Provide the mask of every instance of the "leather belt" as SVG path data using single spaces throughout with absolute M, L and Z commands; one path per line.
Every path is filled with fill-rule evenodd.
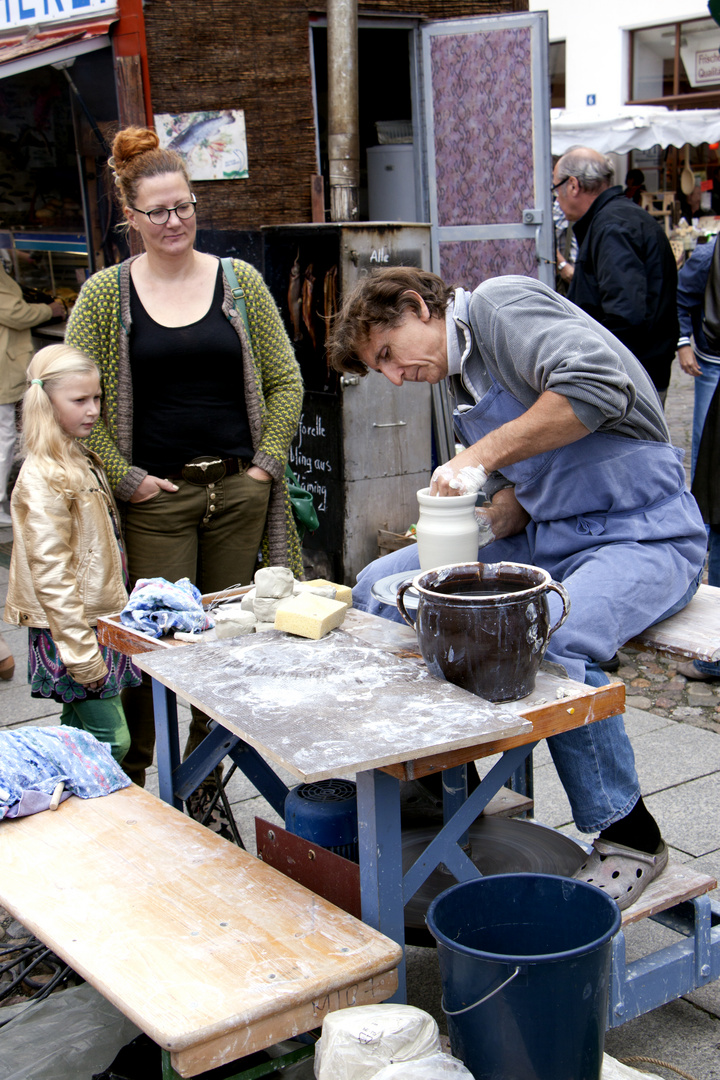
M 249 463 L 237 458 L 220 459 L 216 457 L 200 457 L 184 465 L 179 473 L 166 473 L 166 478 L 170 480 L 182 479 L 189 483 L 201 486 L 217 483 L 227 476 L 233 475 L 248 467 Z

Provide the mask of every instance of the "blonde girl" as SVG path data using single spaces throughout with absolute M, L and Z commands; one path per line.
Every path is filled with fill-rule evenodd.
M 74 347 L 61 344 L 42 348 L 30 362 L 22 411 L 23 463 L 11 499 L 14 539 L 4 620 L 29 628 L 29 675 L 32 696 L 62 702 L 61 723 L 87 730 L 108 745 L 117 761 L 122 761 L 131 743 L 119 695 L 121 688 L 140 683 L 139 674 L 125 656 L 98 644 L 95 628 L 99 617 L 121 610 L 127 597 L 117 509 L 99 459 L 83 444 L 99 415 L 101 398 L 99 372 L 93 361 Z

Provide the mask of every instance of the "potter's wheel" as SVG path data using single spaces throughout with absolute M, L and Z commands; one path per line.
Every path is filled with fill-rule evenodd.
M 582 847 L 570 838 L 551 828 L 529 821 L 492 815 L 479 818 L 469 829 L 472 861 L 484 875 L 521 872 L 555 874 L 570 877 L 588 857 Z M 444 869 L 437 868 L 405 906 L 405 926 L 416 932 L 406 935 L 410 944 L 434 944 L 425 927 L 425 914 L 430 903 L 438 894 L 456 883 L 454 876 Z M 439 830 L 431 826 L 402 831 L 403 872 L 407 871 Z
M 422 572 L 418 569 L 411 571 L 407 570 L 393 574 L 377 580 L 371 588 L 371 593 L 374 598 L 382 603 L 395 608 L 397 593 L 402 583 L 411 581 Z M 416 611 L 419 603 L 419 594 L 413 587 L 405 592 L 404 599 L 406 610 L 412 612 Z

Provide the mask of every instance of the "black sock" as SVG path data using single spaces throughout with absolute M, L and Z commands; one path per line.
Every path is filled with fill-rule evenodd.
M 659 827 L 640 797 L 630 813 L 601 832 L 599 838 L 609 842 L 618 843 L 636 850 L 655 855 L 662 839 Z

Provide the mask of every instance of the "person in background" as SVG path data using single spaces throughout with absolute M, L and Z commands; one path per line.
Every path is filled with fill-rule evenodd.
M 284 475 L 290 444 L 296 433 L 302 405 L 303 388 L 298 364 L 277 308 L 260 274 L 247 263 L 233 259 L 234 269 L 245 296 L 250 332 L 249 339 L 219 259 L 196 250 L 196 201 L 183 160 L 176 152 L 160 148 L 155 131 L 131 126 L 116 134 L 109 161 L 126 221 L 143 241 L 144 253 L 94 274 L 83 286 L 70 317 L 66 340 L 89 354 L 100 367 L 104 410 L 87 443 L 99 454 L 123 512 L 130 581 L 160 576 L 173 581 L 187 577 L 205 594 L 252 581 L 260 549 L 264 565 L 286 565 L 302 578 L 301 552 Z M 142 686 L 122 696 L 133 741 L 123 768 L 141 786 L 155 750 L 151 682 L 145 678 Z M 190 814 L 203 821 L 216 801 L 217 783 L 212 775 L 187 800 Z M 194 707 L 186 755 L 205 738 L 207 717 Z M 233 834 L 222 806 L 217 806 L 206 823 L 230 840 Z
M 720 356 L 712 352 L 707 342 L 703 327 L 703 303 L 717 238 L 713 238 L 706 243 L 698 245 L 678 274 L 677 306 L 680 334 L 677 345 L 678 360 L 683 371 L 694 378 L 694 398 L 691 449 L 691 478 L 694 477 L 696 462 L 705 419 L 713 394 L 720 378 Z
M 686 605 L 698 587 L 703 565 L 705 531 L 694 499 L 687 490 L 680 452 L 672 446 L 660 402 L 644 368 L 621 342 L 579 308 L 537 280 L 513 275 L 486 280 L 473 292 L 450 288 L 437 276 L 417 269 L 394 267 L 363 277 L 346 298 L 328 339 L 328 357 L 335 370 L 361 375 L 377 371 L 398 387 L 408 382 L 445 383 L 454 403 L 453 423 L 465 449 L 434 472 L 430 492 L 445 497 L 483 491 L 492 504 L 477 510 L 483 562 L 513 561 L 542 567 L 566 588 L 572 604 L 568 618 L 553 635 L 545 656 L 562 664 L 570 678 L 598 687 L 608 681 L 601 664 L 634 635 Z M 601 886 L 625 908 L 667 864 L 667 846 L 642 799 L 631 746 L 620 714 L 552 737 L 548 745 L 580 832 L 598 832 L 590 859 L 575 875 Z M 373 584 L 397 572 L 417 573 L 418 555 L 416 544 L 374 561 L 360 573 L 352 595 L 356 608 L 400 620 L 397 610 L 381 605 L 373 596 Z
M 636 205 L 640 205 L 642 193 L 646 191 L 644 173 L 639 169 L 630 169 L 626 175 L 625 182 L 625 189 L 623 193 L 625 197 L 631 199 Z
M 553 186 L 560 208 L 573 225 L 579 251 L 567 297 L 614 334 L 637 358 L 648 372 L 663 403 L 666 396 L 678 335 L 676 302 L 677 270 L 674 254 L 664 230 L 657 220 L 624 196 L 621 186 L 612 186 L 613 167 L 605 156 L 587 147 L 576 147 L 561 157 L 554 167 Z
M 26 370 L 33 353 L 31 329 L 67 313 L 67 308 L 63 300 L 54 300 L 49 304 L 26 303 L 20 286 L 8 273 L 0 259 L 0 527 L 11 526 L 7 488 L 13 461 L 17 434 L 15 408 L 24 393 Z
M 4 618 L 8 622 L 28 627 L 31 696 L 62 702 L 61 723 L 88 731 L 108 746 L 117 761 L 121 763 L 130 745 L 130 735 L 119 696 L 121 687 L 140 683 L 140 675 L 126 656 L 99 645 L 95 629 L 98 618 L 121 610 L 127 599 L 118 511 L 99 460 L 84 444 L 100 413 L 100 375 L 93 361 L 72 347 L 60 344 L 41 349 L 29 364 L 22 414 L 22 435 L 25 458 L 13 491 L 11 509 L 15 529 Z
M 720 587 L 720 503 L 714 493 L 718 461 L 713 455 L 717 449 L 717 406 L 714 401 L 720 380 L 720 355 L 715 354 L 708 343 L 703 326 L 705 292 L 711 270 L 717 238 L 713 238 L 705 244 L 697 246 L 678 275 L 678 311 L 681 334 L 678 344 L 678 359 L 683 371 L 694 377 L 694 400 L 691 451 L 691 475 L 695 494 L 707 525 L 708 545 L 708 584 Z M 677 671 L 690 680 L 714 681 L 720 677 L 720 664 L 702 661 L 691 661 L 678 664 Z M 695 480 L 699 459 L 701 464 L 696 487 Z M 701 445 L 704 450 L 700 459 Z

